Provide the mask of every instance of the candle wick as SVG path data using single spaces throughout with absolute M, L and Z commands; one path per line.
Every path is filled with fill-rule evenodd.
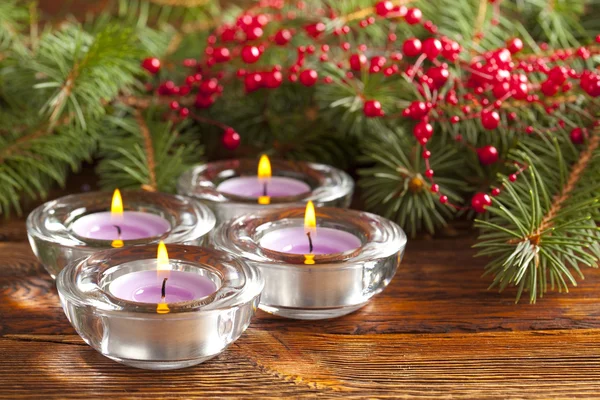
M 309 253 L 312 253 L 313 251 L 313 244 L 312 239 L 310 233 L 311 232 L 307 232 L 307 235 L 309 243 Z
M 266 180 L 263 184 L 263 196 L 268 196 L 267 188 L 267 184 Z
M 121 239 L 121 235 L 122 231 L 120 226 L 116 225 L 112 225 L 117 229 L 118 235 L 118 239 Z
M 161 292 L 161 301 L 163 301 L 164 303 L 166 296 L 166 283 L 168 279 L 169 278 L 164 278 L 162 285 Z

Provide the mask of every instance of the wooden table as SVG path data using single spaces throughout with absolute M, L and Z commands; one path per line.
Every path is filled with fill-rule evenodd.
M 484 260 L 472 258 L 473 235 L 466 230 L 451 238 L 410 240 L 400 269 L 388 288 L 361 310 L 343 318 L 314 322 L 286 320 L 259 311 L 247 332 L 220 356 L 204 364 L 187 369 L 167 372 L 152 372 L 125 367 L 101 356 L 81 340 L 63 314 L 54 283 L 33 255 L 27 242 L 23 218 L 4 221 L 0 227 L 0 396 L 7 399 L 28 398 L 111 398 L 308 397 L 356 397 L 507 398 L 592 397 L 600 394 L 600 308 L 598 304 L 600 271 L 586 270 L 587 279 L 569 294 L 551 293 L 534 306 L 525 303 L 513 305 L 514 293 L 497 294 L 486 289 L 491 279 L 480 277 Z

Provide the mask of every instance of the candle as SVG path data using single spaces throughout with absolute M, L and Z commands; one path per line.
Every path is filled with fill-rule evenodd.
M 253 198 L 257 198 L 261 204 L 268 204 L 268 199 L 272 197 L 280 197 L 295 196 L 310 192 L 311 188 L 308 184 L 300 180 L 288 177 L 272 176 L 270 161 L 266 155 L 262 155 L 258 165 L 258 172 L 257 176 L 246 176 L 231 178 L 224 181 L 217 186 L 217 191 L 227 194 Z
M 304 223 L 304 227 L 289 227 L 276 230 L 266 233 L 260 240 L 260 246 L 270 250 L 292 254 L 312 254 L 316 255 L 341 253 L 356 249 L 362 245 L 361 240 L 356 236 L 349 232 L 332 228 L 316 227 L 316 216 L 313 202 L 309 201 L 306 207 Z
M 194 300 L 208 296 L 217 290 L 216 284 L 209 278 L 194 272 L 180 271 L 171 271 L 166 245 L 161 241 L 158 246 L 157 257 L 157 270 L 146 270 L 133 272 L 120 276 L 110 283 L 109 290 L 114 296 L 124 300 L 151 304 L 172 303 Z M 158 308 L 159 311 L 168 309 Z
M 171 229 L 170 223 L 165 219 L 155 214 L 135 211 L 124 211 L 120 192 L 117 188 L 114 192 L 110 212 L 99 212 L 82 216 L 73 222 L 70 229 L 76 234 L 81 237 L 100 240 L 113 240 L 113 247 L 120 247 L 123 245 L 122 240 L 133 240 L 163 235 Z

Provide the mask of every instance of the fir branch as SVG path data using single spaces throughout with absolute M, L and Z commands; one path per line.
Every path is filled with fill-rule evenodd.
M 165 122 L 159 115 L 155 109 L 151 108 L 142 113 L 137 110 L 130 111 L 120 107 L 115 115 L 108 117 L 104 132 L 100 144 L 100 155 L 102 159 L 97 168 L 101 186 L 107 188 L 140 188 L 168 192 L 174 191 L 177 179 L 183 171 L 200 161 L 202 150 L 198 144 L 197 137 L 198 133 L 186 123 L 174 130 L 171 123 Z
M 139 110 L 134 110 L 134 117 L 139 127 L 139 130 L 143 138 L 143 143 L 145 156 L 148 170 L 149 182 L 142 187 L 146 188 L 151 191 L 157 191 L 156 174 L 156 164 L 154 160 L 154 152 L 152 138 L 150 131 L 148 127 L 144 118 Z
M 482 249 L 477 255 L 491 255 L 495 258 L 486 266 L 486 272 L 495 275 L 492 286 L 502 290 L 511 284 L 517 287 L 517 302 L 525 290 L 529 292 L 530 303 L 535 303 L 537 297 L 542 297 L 548 288 L 568 291 L 568 284 L 577 285 L 572 269 L 582 278 L 580 265 L 597 267 L 600 256 L 600 231 L 596 224 L 600 221 L 599 210 L 600 183 L 597 178 L 597 172 L 600 167 L 600 131 L 596 129 L 584 149 L 578 154 L 572 151 L 570 141 L 560 132 L 554 139 L 543 135 L 538 139 L 532 138 L 523 139 L 519 147 L 511 156 L 514 162 L 528 164 L 528 169 L 517 182 L 513 183 L 504 180 L 505 191 L 494 202 L 494 206 L 487 209 L 492 216 L 487 220 L 477 220 L 475 225 L 482 229 L 478 243 L 474 246 Z

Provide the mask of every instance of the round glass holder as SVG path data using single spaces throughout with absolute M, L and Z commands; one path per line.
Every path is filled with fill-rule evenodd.
M 303 227 L 305 208 L 289 208 L 282 210 L 263 211 L 257 214 L 238 217 L 216 228 L 211 238 L 211 246 L 242 257 L 247 263 L 258 268 L 266 281 L 259 308 L 272 314 L 295 319 L 321 319 L 338 317 L 352 312 L 364 306 L 370 298 L 384 289 L 394 276 L 402 258 L 407 240 L 405 233 L 398 225 L 377 215 L 353 210 L 333 208 L 318 208 L 316 212 L 317 224 L 315 242 L 319 240 L 319 228 L 324 227 L 348 232 L 359 238 L 361 246 L 341 253 L 327 254 L 291 254 L 261 247 L 261 238 L 274 231 L 292 227 Z
M 350 204 L 354 188 L 354 180 L 346 173 L 328 165 L 304 162 L 294 162 L 278 160 L 271 160 L 273 176 L 291 178 L 304 183 L 311 189 L 306 192 L 291 196 L 267 197 L 248 197 L 230 194 L 218 190 L 218 186 L 225 181 L 232 178 L 247 176 L 257 176 L 257 161 L 253 159 L 240 159 L 214 162 L 196 166 L 185 172 L 178 181 L 178 193 L 193 197 L 208 205 L 214 212 L 219 223 L 244 214 L 253 213 L 267 209 L 280 209 L 302 204 L 312 200 L 316 206 L 326 206 L 347 208 Z
M 109 211 L 112 198 L 112 192 L 93 192 L 66 196 L 43 204 L 31 212 L 27 219 L 27 231 L 32 250 L 51 276 L 55 278 L 64 267 L 73 260 L 88 256 L 100 250 L 142 244 L 157 243 L 161 240 L 167 243 L 175 243 L 193 245 L 199 245 L 203 243 L 206 236 L 215 227 L 216 219 L 210 208 L 183 196 L 143 191 L 125 191 L 123 194 L 125 211 L 135 211 L 150 214 L 152 218 L 165 220 L 169 228 L 162 234 L 139 239 L 118 241 L 87 238 L 76 233 L 73 227 L 80 218 L 96 213 Z
M 191 300 L 165 304 L 138 302 L 115 297 L 111 290 L 111 284 L 124 275 L 132 273 L 157 270 L 155 244 L 100 251 L 84 259 L 72 262 L 62 270 L 56 281 L 63 310 L 73 326 L 86 343 L 108 358 L 133 367 L 157 370 L 184 368 L 201 363 L 219 354 L 246 330 L 257 307 L 264 282 L 256 269 L 243 261 L 225 253 L 193 246 L 168 245 L 170 272 L 181 271 L 198 275 L 211 280 L 216 288 L 215 292 L 204 297 Z

